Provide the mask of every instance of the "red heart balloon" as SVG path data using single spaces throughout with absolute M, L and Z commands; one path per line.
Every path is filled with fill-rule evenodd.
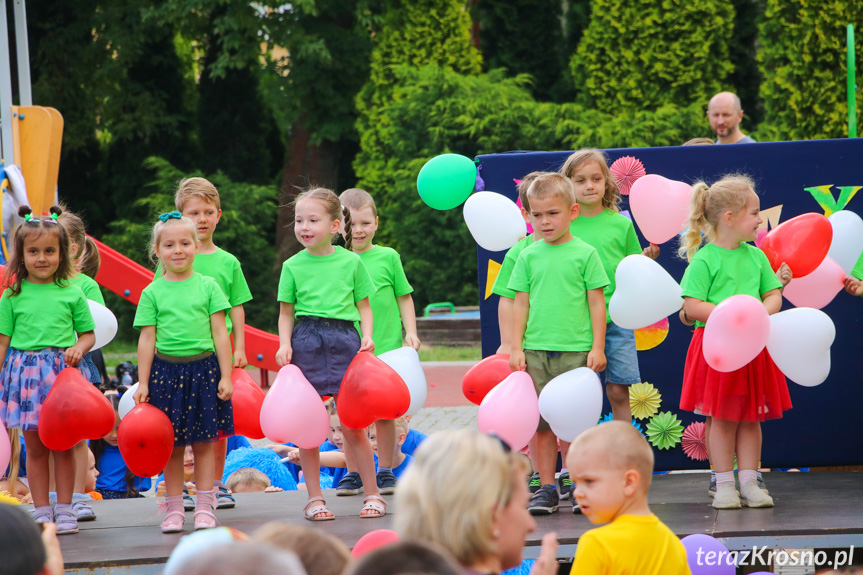
M 379 419 L 392 420 L 405 414 L 410 406 L 410 395 L 406 384 L 396 371 L 369 352 L 359 352 L 348 367 L 342 380 L 337 401 L 337 410 L 342 425 L 352 429 L 364 429 Z
M 39 437 L 45 446 L 54 451 L 65 451 L 84 439 L 99 439 L 110 433 L 113 429 L 115 421 L 114 409 L 106 397 L 75 368 L 67 367 L 59 373 L 50 390 L 41 409 L 38 426 Z
M 509 366 L 509 354 L 495 354 L 482 360 L 468 370 L 463 379 L 462 386 L 464 396 L 474 404 L 479 405 L 490 390 L 513 373 Z
M 232 399 L 235 433 L 253 439 L 261 439 L 265 437 L 260 424 L 260 415 L 265 395 L 263 391 L 254 381 L 245 369 L 236 368 L 231 371 L 231 377 L 233 388 L 233 394 Z
M 118 446 L 124 461 L 129 469 L 138 477 L 151 477 L 160 473 L 168 463 L 174 448 L 174 429 L 168 416 L 158 408 L 148 403 L 139 403 L 121 421 L 118 431 Z
M 813 272 L 823 261 L 829 251 L 833 236 L 833 230 L 829 220 L 825 216 L 815 213 L 808 213 L 788 220 L 770 231 L 763 240 L 760 246 L 770 262 L 772 268 L 775 272 L 784 261 L 791 268 L 794 278 L 800 278 Z

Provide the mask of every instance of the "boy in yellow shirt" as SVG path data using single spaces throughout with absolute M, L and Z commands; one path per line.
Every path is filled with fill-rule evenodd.
M 573 483 L 573 496 L 584 514 L 593 524 L 608 524 L 587 532 L 579 539 L 571 574 L 586 575 L 596 574 L 613 575 L 637 574 L 642 575 L 690 575 L 685 548 L 676 535 L 650 511 L 647 501 L 654 460 L 651 446 L 630 423 L 612 421 L 592 428 L 579 435 L 570 447 L 567 462 Z

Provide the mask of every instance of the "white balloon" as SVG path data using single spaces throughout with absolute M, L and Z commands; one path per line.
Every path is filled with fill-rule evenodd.
M 863 252 L 863 219 L 856 213 L 846 210 L 841 210 L 833 214 L 828 218 L 833 229 L 833 236 L 828 256 L 838 263 L 847 275 L 851 272 Z
M 409 391 L 411 400 L 410 405 L 405 415 L 412 415 L 418 412 L 424 405 L 427 395 L 427 381 L 417 352 L 409 345 L 380 354 L 378 358 L 391 367 L 404 381 Z
M 810 308 L 793 308 L 770 316 L 771 328 L 767 344 L 767 348 L 773 360 L 788 378 L 802 386 L 811 387 L 821 384 L 828 377 L 831 367 L 830 348 L 836 335 L 834 323 L 827 314 L 819 310 Z
M 88 300 L 89 307 L 95 324 L 95 328 L 94 332 L 96 341 L 91 350 L 92 351 L 100 348 L 111 342 L 117 334 L 118 324 L 116 317 L 107 307 L 92 300 Z
M 118 413 L 121 420 L 135 407 L 134 396 L 135 392 L 138 390 L 139 382 L 136 382 L 121 396 L 118 407 Z
M 621 261 L 615 272 L 616 289 L 609 302 L 609 313 L 614 323 L 626 329 L 640 329 L 651 325 L 680 310 L 683 304 L 682 288 L 662 266 L 650 258 L 638 254 L 628 256 Z
M 562 440 L 572 442 L 579 434 L 596 425 L 602 413 L 603 394 L 601 382 L 597 374 L 587 367 L 581 367 L 564 373 L 554 378 L 543 388 L 538 401 L 540 414 L 550 425 L 556 436 Z
M 514 202 L 502 195 L 494 192 L 484 191 L 475 193 L 468 198 L 463 208 L 463 215 L 468 228 L 478 245 L 487 250 L 494 252 L 506 250 L 514 245 L 527 234 L 526 224 L 520 210 Z

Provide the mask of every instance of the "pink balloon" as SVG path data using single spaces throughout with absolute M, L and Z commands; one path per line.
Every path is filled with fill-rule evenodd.
M 675 237 L 686 227 L 689 215 L 692 190 L 687 183 L 671 180 L 652 173 L 638 179 L 632 186 L 629 198 L 630 210 L 644 237 L 651 243 L 661 244 Z
M 0 470 L 5 471 L 11 459 L 11 445 L 8 434 L 4 424 L 0 421 Z
M 302 448 L 315 449 L 323 443 L 329 430 L 329 418 L 321 398 L 297 366 L 289 364 L 281 368 L 277 375 L 274 383 L 263 401 L 260 418 L 261 427 L 267 438 L 278 443 L 290 442 Z
M 827 256 L 814 271 L 803 277 L 792 279 L 783 291 L 784 297 L 796 307 L 809 307 L 817 309 L 821 309 L 831 302 L 834 298 L 843 288 L 846 273 L 836 261 Z
M 536 432 L 539 421 L 538 397 L 532 380 L 526 372 L 519 371 L 511 374 L 488 393 L 481 402 L 477 419 L 479 430 L 485 433 L 493 433 L 508 443 L 515 452 L 525 447 Z
M 770 330 L 770 320 L 766 309 L 760 299 L 747 295 L 735 295 L 724 300 L 712 311 L 704 328 L 703 355 L 709 366 L 720 372 L 729 372 L 734 371 L 748 364 L 765 348 Z

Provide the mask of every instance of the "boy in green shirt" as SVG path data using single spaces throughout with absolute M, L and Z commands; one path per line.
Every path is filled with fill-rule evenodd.
M 182 180 L 175 195 L 176 209 L 194 222 L 200 244 L 194 263 L 194 271 L 214 279 L 231 306 L 226 318 L 227 329 L 233 340 L 233 368 L 243 368 L 248 364 L 245 349 L 245 317 L 243 304 L 251 300 L 252 296 L 244 277 L 240 263 L 235 256 L 217 247 L 213 240 L 213 235 L 221 217 L 220 196 L 215 186 L 205 178 L 195 177 Z M 215 473 L 215 486 L 218 490 L 218 508 L 230 508 L 235 506 L 235 501 L 229 490 L 222 482 L 228 439 L 222 439 L 214 444 L 216 468 Z
M 374 319 L 372 339 L 375 343 L 375 356 L 402 347 L 402 325 L 404 325 L 404 343 L 416 350 L 421 346 L 417 334 L 415 310 L 411 294 L 413 290 L 406 278 L 398 253 L 394 249 L 372 244 L 379 222 L 374 199 L 364 190 L 355 188 L 344 191 L 340 196 L 340 201 L 350 212 L 352 227 L 351 241 L 346 243 L 354 253 L 358 254 L 369 273 L 376 289 L 369 299 Z M 376 424 L 379 464 L 377 475 L 377 486 L 382 494 L 393 494 L 397 481 L 393 470 L 397 447 L 395 422 L 391 420 L 379 420 Z M 362 483 L 348 451 L 347 458 L 348 472 L 338 484 L 337 495 L 357 495 L 362 488 Z
M 571 234 L 570 224 L 579 214 L 572 182 L 561 174 L 551 173 L 537 177 L 529 187 L 528 194 L 535 231 L 542 239 L 524 250 L 518 258 L 508 287 L 516 292 L 513 313 L 513 339 L 510 366 L 514 371 L 526 370 L 533 380 L 538 395 L 550 380 L 567 371 L 585 366 L 599 373 L 607 366 L 604 352 L 606 313 L 603 288 L 609 283 L 596 249 Z M 559 495 L 554 480 L 557 451 L 557 440 L 548 423 L 541 418 L 534 440 L 536 447 L 535 459 L 542 485 L 532 496 L 529 507 L 531 514 L 551 514 L 559 509 Z

